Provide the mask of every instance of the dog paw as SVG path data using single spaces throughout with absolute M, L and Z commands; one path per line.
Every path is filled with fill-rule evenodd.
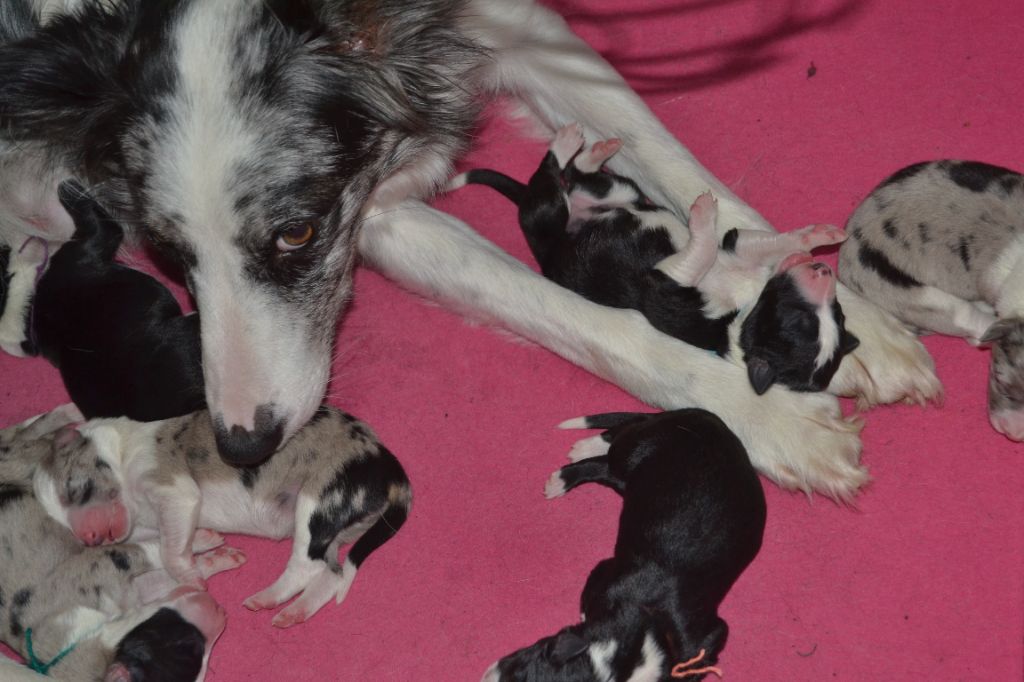
M 583 173 L 594 173 L 599 171 L 605 163 L 621 149 L 623 145 L 622 139 L 612 138 L 611 139 L 600 141 L 595 143 L 586 151 L 576 156 L 574 163 L 577 169 Z
M 195 531 L 193 538 L 192 548 L 193 554 L 201 554 L 221 546 L 225 541 L 222 535 L 214 530 L 200 528 Z
M 860 346 L 844 358 L 829 387 L 830 392 L 842 396 L 856 398 L 858 409 L 863 410 L 875 405 L 899 402 L 922 405 L 941 402 L 943 394 L 942 386 L 935 374 L 932 358 L 918 338 L 892 316 L 845 287 L 838 287 L 838 295 L 846 317 L 846 328 L 861 340 Z
M 570 161 L 583 146 L 585 141 L 582 127 L 577 123 L 573 122 L 559 129 L 556 134 L 551 144 L 550 149 L 555 156 L 560 168 L 565 168 Z
M 548 499 L 553 499 L 562 496 L 566 493 L 565 483 L 561 476 L 561 471 L 556 471 L 551 474 L 545 486 L 545 497 Z
M 815 224 L 804 228 L 785 233 L 786 236 L 797 241 L 799 250 L 808 251 L 821 247 L 840 243 L 848 239 L 845 231 L 837 226 L 826 224 Z
M 247 561 L 247 557 L 242 551 L 232 547 L 221 546 L 198 555 L 196 559 L 197 568 L 204 579 L 208 578 L 221 572 L 238 568 Z
M 759 471 L 785 489 L 821 493 L 839 501 L 848 501 L 870 479 L 866 469 L 860 465 L 861 442 L 858 435 L 864 423 L 858 418 L 847 419 L 841 416 L 837 399 L 827 394 L 794 392 L 781 387 L 774 387 L 760 397 L 753 394 L 718 413 L 746 446 L 752 463 Z
M 570 461 L 575 462 L 607 454 L 611 444 L 605 440 L 601 435 L 597 435 L 578 440 L 571 448 L 567 456 Z
M 715 235 L 717 216 L 717 201 L 710 192 L 705 192 L 696 199 L 690 208 L 690 212 L 688 228 L 693 236 L 704 234 Z

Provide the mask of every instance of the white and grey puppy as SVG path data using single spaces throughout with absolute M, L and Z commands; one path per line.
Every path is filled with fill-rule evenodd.
M 53 520 L 32 493 L 32 481 L 40 466 L 53 467 L 63 445 L 76 437 L 72 430 L 61 428 L 80 417 L 73 408 L 59 408 L 46 416 L 0 431 L 0 544 L 6 553 L 0 571 L 0 639 L 24 657 L 32 670 L 58 680 L 124 682 L 154 679 L 202 679 L 210 649 L 224 627 L 225 613 L 208 594 L 189 588 L 180 588 L 160 566 L 156 544 L 127 544 L 117 547 L 83 547 L 73 535 Z M 219 546 L 221 537 L 205 531 L 197 536 L 198 566 L 203 577 L 241 565 L 245 556 L 236 550 Z M 6 667 L 0 675 L 5 680 L 31 679 L 35 675 L 4 660 Z
M 273 625 L 285 628 L 305 621 L 332 599 L 342 602 L 364 560 L 402 528 L 411 504 L 411 488 L 401 465 L 364 424 L 336 409 L 324 407 L 276 456 L 261 466 L 239 470 L 223 463 L 216 453 L 214 428 L 208 411 L 160 422 L 144 423 L 123 419 L 95 419 L 78 429 L 81 436 L 61 468 L 51 468 L 36 477 L 36 493 L 49 512 L 87 546 L 159 538 L 161 561 L 171 575 L 181 583 L 205 586 L 192 549 L 196 527 L 275 538 L 294 536 L 293 550 L 285 571 L 274 584 L 246 599 L 245 606 L 254 610 L 275 608 L 299 594 L 298 598 L 274 617 Z M 338 549 L 353 542 L 343 564 L 338 563 Z
M 516 97 L 549 131 L 578 119 L 592 138 L 624 137 L 627 149 L 613 160 L 612 169 L 635 179 L 658 203 L 682 214 L 708 188 L 719 198 L 720 227 L 771 228 L 707 171 L 663 127 L 617 73 L 578 38 L 556 14 L 531 0 L 238 0 L 170 0 L 7 0 L 0 15 L 0 139 L 2 162 L 14 167 L 33 159 L 80 178 L 113 214 L 139 227 L 181 265 L 201 313 L 204 381 L 221 454 L 239 464 L 259 464 L 300 429 L 321 404 L 328 377 L 335 324 L 350 293 L 357 245 L 366 262 L 411 289 L 502 324 L 661 407 L 702 406 L 720 414 L 747 444 L 758 467 L 786 486 L 850 495 L 865 480 L 856 428 L 842 418 L 834 397 L 780 392 L 758 401 L 741 372 L 650 328 L 637 313 L 605 309 L 542 279 L 475 234 L 466 225 L 421 203 L 450 176 L 451 162 L 469 142 L 482 103 L 496 92 Z M 830 386 L 838 393 L 859 395 L 867 403 L 933 397 L 939 389 L 924 349 L 887 316 L 846 291 L 838 292 L 852 332 L 863 341 L 852 362 L 844 362 Z
M 876 188 L 853 213 L 846 228 L 850 237 L 840 250 L 840 280 L 921 332 L 934 332 L 967 338 L 972 343 L 993 344 L 988 394 L 990 423 L 1001 433 L 1014 440 L 1024 440 L 1024 177 L 1015 171 L 979 162 L 945 160 L 915 164 L 898 171 Z

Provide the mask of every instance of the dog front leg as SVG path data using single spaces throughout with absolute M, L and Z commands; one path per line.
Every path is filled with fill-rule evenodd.
M 639 312 L 597 305 L 538 275 L 455 218 L 415 201 L 409 201 L 367 220 L 360 235 L 359 249 L 369 265 L 412 290 L 488 321 L 494 321 L 631 392 L 648 403 L 665 408 L 701 407 L 718 413 L 746 445 L 757 468 L 786 487 L 821 491 L 841 498 L 851 495 L 868 477 L 858 463 L 860 450 L 859 425 L 842 420 L 836 399 L 820 393 L 796 393 L 777 387 L 758 398 L 750 387 L 744 369 L 654 330 Z
M 201 501 L 201 493 L 194 480 L 185 476 L 176 476 L 171 483 L 149 483 L 145 486 L 147 499 L 156 512 L 159 532 L 160 564 L 179 583 L 205 590 L 205 580 L 196 564 L 193 552 L 193 538 L 196 532 Z
M 471 0 L 463 23 L 465 31 L 495 52 L 491 68 L 483 74 L 484 87 L 518 97 L 541 123 L 554 130 L 571 121 L 581 121 L 592 139 L 622 138 L 624 147 L 608 164 L 611 169 L 634 179 L 652 199 L 686 217 L 687 209 L 700 193 L 710 190 L 719 200 L 719 235 L 734 227 L 770 231 L 772 226 L 717 179 L 663 127 L 643 101 L 614 69 L 569 29 L 564 20 L 554 12 L 528 0 L 512 3 L 505 0 Z M 903 333 L 894 317 L 853 294 L 844 287 L 839 287 L 839 299 L 847 316 L 847 328 L 863 342 L 844 359 L 829 389 L 838 394 L 857 396 L 861 404 L 935 399 L 942 393 L 929 354 L 915 336 Z

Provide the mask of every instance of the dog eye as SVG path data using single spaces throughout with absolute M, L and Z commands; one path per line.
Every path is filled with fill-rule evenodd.
M 283 252 L 293 251 L 303 247 L 314 237 L 316 231 L 313 222 L 306 222 L 300 224 L 294 225 L 283 230 L 279 233 L 276 241 L 276 245 L 279 250 Z

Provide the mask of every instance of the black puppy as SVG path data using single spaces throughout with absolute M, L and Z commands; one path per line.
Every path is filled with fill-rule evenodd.
M 742 357 L 754 390 L 761 395 L 775 382 L 803 392 L 826 389 L 842 358 L 860 343 L 844 327 L 844 317 L 835 295 L 835 277 L 827 264 L 812 261 L 809 250 L 842 241 L 847 235 L 833 226 L 817 225 L 785 234 L 733 229 L 725 234 L 720 252 L 715 226 L 716 206 L 710 195 L 702 195 L 692 206 L 688 228 L 670 211 L 651 202 L 631 179 L 601 171 L 602 164 L 622 147 L 619 139 L 602 141 L 585 150 L 580 128 L 574 124 L 562 128 L 527 186 L 493 170 L 476 169 L 454 179 L 449 187 L 482 183 L 495 189 L 518 205 L 520 226 L 545 276 L 595 302 L 612 307 L 639 309 L 655 328 L 685 342 L 725 356 Z M 738 271 L 749 284 L 743 291 L 733 286 Z M 734 324 L 741 327 L 736 333 L 729 333 Z
M 64 182 L 59 189 L 59 199 L 76 224 L 75 236 L 54 254 L 44 275 L 39 280 L 29 314 L 28 354 L 40 354 L 58 367 L 70 397 L 86 418 L 125 416 L 138 421 L 153 421 L 191 413 L 205 406 L 198 314 L 185 315 L 171 293 L 161 283 L 146 274 L 113 261 L 123 238 L 123 229 L 75 183 Z
M 585 439 L 586 447 L 573 449 L 581 458 L 554 473 L 546 486 L 547 497 L 557 497 L 586 481 L 608 486 L 624 497 L 614 555 L 598 563 L 591 573 L 581 596 L 582 621 L 499 660 L 485 673 L 484 682 L 559 680 L 584 682 L 588 680 L 650 682 L 676 677 L 700 679 L 714 667 L 729 630 L 716 611 L 731 587 L 760 550 L 766 518 L 766 504 L 761 485 L 740 441 L 715 414 L 699 409 L 684 409 L 657 414 L 617 413 L 593 416 L 567 422 L 564 426 L 609 429 L 599 437 Z

